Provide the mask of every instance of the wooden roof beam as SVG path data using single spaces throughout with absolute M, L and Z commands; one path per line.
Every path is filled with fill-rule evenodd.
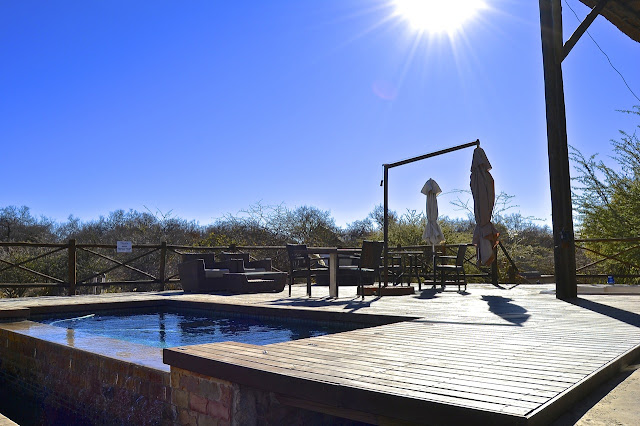
M 600 13 L 604 8 L 609 1 L 610 0 L 601 0 L 591 11 L 589 14 L 574 32 L 567 42 L 564 44 L 560 60 L 562 62 L 567 56 L 577 42 L 586 31 Z

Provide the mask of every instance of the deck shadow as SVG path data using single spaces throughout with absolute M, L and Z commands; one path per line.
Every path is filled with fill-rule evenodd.
M 436 289 L 426 289 L 421 291 L 418 295 L 413 296 L 413 298 L 418 299 L 426 299 L 426 300 L 430 299 L 434 299 L 439 297 L 440 290 Z
M 489 311 L 499 316 L 505 320 L 521 327 L 531 316 L 524 307 L 514 304 L 513 299 L 500 296 L 482 296 L 482 300 L 487 302 Z
M 640 314 L 628 311 L 608 305 L 581 298 L 575 298 L 577 299 L 567 300 L 567 302 L 576 306 L 584 308 L 597 313 L 617 320 L 636 327 L 640 327 Z M 616 297 L 615 295 L 610 297 Z

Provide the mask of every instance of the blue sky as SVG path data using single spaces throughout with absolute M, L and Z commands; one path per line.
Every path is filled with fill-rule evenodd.
M 382 164 L 480 139 L 493 167 L 496 189 L 515 196 L 516 212 L 550 221 L 550 202 L 538 1 L 492 0 L 454 36 L 418 32 L 394 13 L 394 3 L 382 0 L 164 1 L 22 1 L 0 2 L 0 134 L 4 183 L 0 192 L 0 206 L 28 205 L 33 213 L 63 221 L 71 214 L 86 221 L 118 209 L 157 210 L 206 224 L 229 213 L 234 214 L 258 202 L 266 205 L 285 204 L 289 209 L 308 204 L 331 212 L 339 226 L 365 217 L 382 199 Z M 595 44 L 585 35 L 563 63 L 569 142 L 586 154 L 610 154 L 609 140 L 618 137 L 618 129 L 634 130 L 634 120 L 616 111 L 639 104 Z M 458 197 L 452 190 L 468 189 L 472 148 L 390 170 L 390 207 L 398 212 L 425 207 L 420 189 L 426 180 L 433 177 L 445 192 L 439 197 L 440 215 L 465 216 L 449 203 Z M 631 40 L 600 16 L 589 30 L 636 93 L 640 95 L 640 44 Z M 564 7 L 565 40 L 579 23 L 568 8 Z M 582 19 L 589 11 L 577 0 L 567 0 Z

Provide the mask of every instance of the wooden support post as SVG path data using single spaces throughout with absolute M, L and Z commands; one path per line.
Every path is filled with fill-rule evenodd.
M 77 279 L 77 258 L 76 239 L 70 239 L 68 246 L 68 276 L 69 288 L 68 295 L 71 296 L 75 295 Z
M 563 300 L 577 297 L 576 266 L 569 166 L 562 70 L 561 66 L 563 49 L 562 32 L 561 0 L 539 0 L 544 74 L 549 166 L 552 212 L 556 290 L 556 297 Z
M 158 277 L 160 282 L 162 286 L 162 291 L 166 290 L 165 286 L 166 284 L 166 266 L 167 246 L 167 242 L 162 240 L 161 244 L 160 257 L 160 262 L 159 273 Z
M 388 171 L 389 169 L 387 164 L 384 164 L 384 174 L 383 178 L 384 188 L 384 199 L 383 208 L 384 212 L 383 219 L 383 234 L 384 244 L 383 248 L 384 258 L 383 262 L 384 270 L 384 283 L 385 287 L 388 286 L 388 268 L 389 264 L 388 253 Z M 381 296 L 381 283 L 379 283 L 379 291 L 378 295 Z

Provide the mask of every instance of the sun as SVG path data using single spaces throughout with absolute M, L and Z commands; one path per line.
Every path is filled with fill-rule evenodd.
M 412 28 L 421 32 L 454 34 L 459 31 L 464 23 L 471 19 L 481 10 L 487 7 L 486 3 L 482 0 L 394 0 L 395 14 L 401 18 L 409 22 Z

